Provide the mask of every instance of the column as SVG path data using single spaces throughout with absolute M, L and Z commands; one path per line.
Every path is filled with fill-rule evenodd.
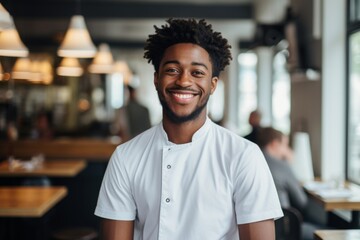
M 258 82 L 257 80 L 258 86 L 258 108 L 262 114 L 262 120 L 261 125 L 268 126 L 272 124 L 272 78 L 273 70 L 272 72 L 273 60 L 273 48 L 269 47 L 262 46 L 255 49 L 258 57 L 258 67 L 257 72 Z

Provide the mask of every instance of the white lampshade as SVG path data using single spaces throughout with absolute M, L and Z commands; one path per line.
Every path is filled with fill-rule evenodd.
M 8 11 L 4 8 L 2 4 L 0 2 L 0 31 L 6 29 L 10 28 L 12 24 L 12 20 L 10 15 Z
M 80 64 L 78 59 L 74 58 L 63 58 L 60 64 L 57 68 L 57 74 L 61 76 L 68 76 L 77 77 L 82 75 L 83 73 L 83 69 Z
M 48 60 L 42 60 L 41 63 L 40 67 L 40 71 L 42 75 L 42 83 L 47 85 L 52 83 L 53 79 L 53 67 L 50 61 Z
M 89 72 L 94 73 L 100 74 L 104 74 L 113 73 L 114 63 L 113 57 L 108 44 L 103 43 L 99 45 L 99 47 L 98 52 L 97 52 L 93 61 L 89 67 Z
M 0 33 L 0 56 L 20 57 L 24 57 L 28 56 L 29 52 L 26 46 L 22 42 L 18 33 L 14 26 L 12 18 L 10 16 L 12 23 L 10 27 L 11 28 L 6 29 L 1 32 Z
M 314 179 L 314 175 L 312 159 L 311 148 L 310 143 L 309 134 L 305 132 L 295 132 L 293 138 L 294 160 L 293 158 L 292 168 L 298 180 L 304 183 L 309 181 L 313 181 Z
M 128 65 L 125 61 L 116 61 L 114 68 L 114 73 L 119 73 L 123 75 L 124 84 L 128 85 L 130 82 L 133 76 L 133 75 Z
M 49 60 L 47 59 L 40 59 L 38 60 L 33 60 L 31 63 L 31 75 L 30 79 L 29 79 L 31 83 L 44 84 L 49 84 L 52 82 L 53 78 L 52 70 L 52 66 Z
M 15 63 L 12 72 L 12 78 L 15 79 L 24 79 L 29 80 L 31 77 L 31 61 L 29 58 L 25 57 L 23 58 L 18 58 Z
M 31 76 L 30 81 L 33 83 L 41 83 L 42 79 L 41 68 L 41 61 L 39 60 L 33 60 L 31 63 Z
M 62 57 L 83 58 L 91 58 L 95 56 L 96 52 L 96 48 L 92 41 L 89 33 L 86 27 L 85 21 L 83 15 L 76 15 L 71 18 L 71 20 L 69 28 L 66 33 L 63 41 L 58 51 L 58 55 Z

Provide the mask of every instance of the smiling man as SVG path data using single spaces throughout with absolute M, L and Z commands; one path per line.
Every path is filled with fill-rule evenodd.
M 274 219 L 281 217 L 282 213 L 273 180 L 265 160 L 257 145 L 213 123 L 207 116 L 207 103 L 210 96 L 215 90 L 220 73 L 231 61 L 230 47 L 227 41 L 204 20 L 169 19 L 165 25 L 155 28 L 155 34 L 149 36 L 145 50 L 145 58 L 155 66 L 154 82 L 163 110 L 163 121 L 129 141 L 117 147 L 111 158 L 103 180 L 95 213 L 102 218 L 102 239 L 132 239 L 197 240 L 202 239 L 213 240 L 251 240 L 275 239 Z

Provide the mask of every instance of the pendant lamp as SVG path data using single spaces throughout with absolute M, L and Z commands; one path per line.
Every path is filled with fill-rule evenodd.
M 96 48 L 92 41 L 89 33 L 86 27 L 85 21 L 83 15 L 74 15 L 71 19 L 69 28 L 66 33 L 63 41 L 60 46 L 58 50 L 58 55 L 62 57 L 81 58 L 91 58 L 95 56 L 96 52 Z
M 41 83 L 42 79 L 42 75 L 40 70 L 41 68 L 41 61 L 36 59 L 31 62 L 31 78 L 29 79 L 32 83 L 39 84 Z
M 129 85 L 130 82 L 132 77 L 132 73 L 128 65 L 125 61 L 123 61 L 117 60 L 114 67 L 114 72 L 117 73 L 119 73 L 123 75 L 124 84 Z
M 12 77 L 13 79 L 17 79 L 30 80 L 31 76 L 31 61 L 29 58 L 25 57 L 23 58 L 18 58 L 15 63 L 12 72 Z
M 29 52 L 26 46 L 22 42 L 13 22 L 13 20 L 10 16 L 11 21 L 11 25 L 10 28 L 3 30 L 0 34 L 0 56 L 19 57 L 24 57 L 28 56 Z
M 57 68 L 57 74 L 61 76 L 79 77 L 80 76 L 83 74 L 83 69 L 80 64 L 78 59 L 76 58 L 63 58 L 60 64 Z
M 0 2 L 0 31 L 2 31 L 2 30 L 10 28 L 12 24 L 12 20 L 10 15 L 8 11 L 4 8 L 2 4 Z
M 46 60 L 42 60 L 41 63 L 40 67 L 40 71 L 42 75 L 42 83 L 46 85 L 48 85 L 52 83 L 53 81 L 53 68 L 51 63 L 48 59 Z
M 113 72 L 114 64 L 114 62 L 113 57 L 108 44 L 104 43 L 103 43 L 99 45 L 99 47 L 98 51 L 95 56 L 95 57 L 89 67 L 89 72 L 99 74 L 108 74 Z

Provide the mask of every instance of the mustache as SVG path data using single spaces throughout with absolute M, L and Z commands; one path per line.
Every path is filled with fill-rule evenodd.
M 171 87 L 166 90 L 169 91 L 181 91 L 194 92 L 192 93 L 196 94 L 200 92 L 196 90 L 188 87 L 174 86 L 175 87 Z

